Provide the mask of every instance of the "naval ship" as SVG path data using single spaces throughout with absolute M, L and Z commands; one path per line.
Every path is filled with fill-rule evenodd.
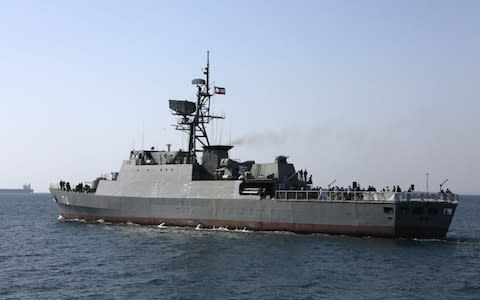
M 307 172 L 298 169 L 282 154 L 269 163 L 258 163 L 253 160 L 240 161 L 229 158 L 229 152 L 234 146 L 211 144 L 206 130 L 211 120 L 224 117 L 211 114 L 210 107 L 213 94 L 224 94 L 226 89 L 210 85 L 210 66 L 207 52 L 207 62 L 204 72 L 204 78 L 191 80 L 196 90 L 196 101 L 169 100 L 169 108 L 177 120 L 174 128 L 188 136 L 188 149 L 175 151 L 168 144 L 166 149 L 148 149 L 132 150 L 117 172 L 98 177 L 89 184 L 81 184 L 75 187 L 52 185 L 50 191 L 57 205 L 61 219 L 70 220 L 102 221 L 117 223 L 132 223 L 144 225 L 163 225 L 237 229 L 255 231 L 287 231 L 299 233 L 318 233 L 382 237 L 406 237 L 439 238 L 446 236 L 458 202 L 458 196 L 452 193 L 398 192 L 363 191 L 354 185 L 353 189 L 346 191 L 331 188 L 325 189 L 312 189 L 312 177 L 307 177 Z
M 23 185 L 22 189 L 0 189 L 0 193 L 5 194 L 5 193 L 12 194 L 12 193 L 15 194 L 28 193 L 32 193 L 35 191 L 31 188 L 30 184 L 26 184 L 24 185 Z

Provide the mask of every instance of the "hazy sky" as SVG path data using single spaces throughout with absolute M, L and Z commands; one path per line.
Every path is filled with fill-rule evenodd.
M 49 183 L 64 179 L 75 182 L 94 179 L 98 174 L 117 171 L 133 146 L 141 147 L 143 126 L 145 147 L 173 144 L 176 149 L 182 147 L 182 137 L 170 125 L 176 123 L 168 108 L 168 99 L 192 99 L 194 95 L 191 79 L 201 76 L 207 50 L 211 51 L 212 77 L 216 84 L 226 88 L 227 95 L 214 97 L 214 111 L 226 114 L 227 119 L 217 123 L 211 137 L 217 142 L 237 144 L 230 154 L 234 158 L 269 162 L 282 153 L 300 169 L 307 169 L 317 185 L 325 186 L 335 178 L 339 185 L 348 186 L 354 179 L 364 185 L 386 186 L 416 184 L 419 189 L 425 190 L 425 173 L 430 172 L 430 189 L 436 189 L 443 179 L 449 178 L 448 187 L 459 193 L 480 193 L 480 102 L 480 2 L 476 1 L 21 1 L 0 1 L 0 171 L 0 187 L 19 187 L 28 181 L 36 191 L 47 191 Z

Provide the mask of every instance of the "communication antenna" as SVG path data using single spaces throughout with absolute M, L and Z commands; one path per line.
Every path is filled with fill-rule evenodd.
M 329 185 L 328 183 L 328 188 L 330 188 L 330 186 L 334 184 L 336 181 L 336 180 L 335 178 L 332 182 L 331 181 Z
M 429 177 L 429 173 L 427 171 L 426 176 L 426 191 L 428 194 L 429 190 L 429 179 L 428 181 Z
M 229 135 L 229 145 L 233 144 L 232 143 L 231 141 L 232 125 L 232 120 L 230 117 Z
M 145 149 L 144 148 L 144 121 L 142 121 L 142 129 L 141 142 L 142 140 L 141 146 L 142 144 L 142 148 L 141 150 Z
M 216 135 L 215 130 L 216 129 L 215 122 L 217 120 L 214 120 L 211 125 L 211 135 L 213 138 L 213 142 L 215 145 L 215 139 Z M 214 105 L 212 102 L 211 108 L 212 114 L 215 114 L 215 110 Z
M 443 186 L 448 180 L 448 178 L 444 180 L 440 185 L 440 192 L 442 190 Z
M 220 135 L 219 144 L 222 144 L 223 132 L 223 127 L 221 127 L 220 130 Z

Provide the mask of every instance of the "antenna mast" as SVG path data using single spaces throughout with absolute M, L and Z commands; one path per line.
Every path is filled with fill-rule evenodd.
M 196 152 L 202 151 L 197 149 L 196 145 L 198 141 L 203 146 L 209 146 L 210 144 L 206 128 L 206 124 L 209 124 L 212 119 L 223 119 L 223 116 L 210 115 L 210 103 L 211 105 L 210 81 L 209 51 L 207 51 L 207 64 L 204 70 L 205 79 L 193 79 L 192 84 L 197 86 L 197 97 L 196 102 L 197 103 L 185 100 L 169 100 L 169 106 L 174 112 L 172 114 L 182 116 L 174 126 L 178 130 L 186 132 L 189 138 L 187 159 L 187 163 L 196 163 Z

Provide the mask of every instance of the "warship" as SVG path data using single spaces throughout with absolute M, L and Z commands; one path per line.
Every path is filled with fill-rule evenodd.
M 143 225 L 162 225 L 236 229 L 255 231 L 287 231 L 299 233 L 320 233 L 362 236 L 440 238 L 446 236 L 458 202 L 458 196 L 452 193 L 434 193 L 410 191 L 388 191 L 362 190 L 354 181 L 353 188 L 346 190 L 335 188 L 313 188 L 312 176 L 307 177 L 306 171 L 296 169 L 284 154 L 277 157 L 271 163 L 258 163 L 253 160 L 240 161 L 229 158 L 229 152 L 234 146 L 211 144 L 206 128 L 214 119 L 225 118 L 211 113 L 210 106 L 214 94 L 225 94 L 225 88 L 211 86 L 209 57 L 207 52 L 207 62 L 204 72 L 204 78 L 191 80 L 196 90 L 196 101 L 169 100 L 169 108 L 177 120 L 175 128 L 188 136 L 188 149 L 175 151 L 169 145 L 163 150 L 152 148 L 131 151 L 128 158 L 122 163 L 119 171 L 99 177 L 87 184 L 82 183 L 73 188 L 62 183 L 50 185 L 50 191 L 57 205 L 61 219 L 68 220 L 102 221 L 116 223 L 133 223 Z
M 23 185 L 22 189 L 0 189 L 0 193 L 4 194 L 6 193 L 10 194 L 15 193 L 13 194 L 26 193 L 33 193 L 34 190 L 31 188 L 30 184 L 26 184 L 24 185 Z

